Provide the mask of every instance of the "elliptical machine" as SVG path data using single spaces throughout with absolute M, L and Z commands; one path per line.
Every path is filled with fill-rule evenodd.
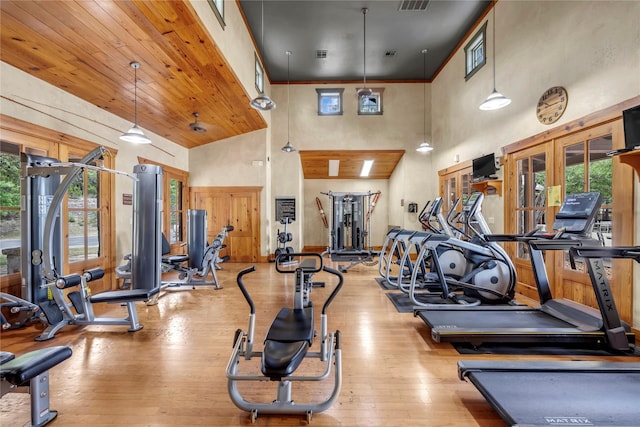
M 407 292 L 416 306 L 427 307 L 436 304 L 442 304 L 445 300 L 468 305 L 509 303 L 514 297 L 517 280 L 515 267 L 503 248 L 494 242 L 485 240 L 484 236 L 492 233 L 481 212 L 481 207 L 484 197 L 482 193 L 476 192 L 471 195 L 463 207 L 459 220 L 472 234 L 468 234 L 462 227 L 457 230 L 469 237 L 470 242 L 446 236 L 442 234 L 422 233 L 417 232 L 413 238 L 420 248 L 415 262 L 428 259 L 441 290 L 440 301 L 434 302 L 419 297 L 424 296 L 433 296 L 433 291 L 420 291 L 422 283 L 418 279 L 417 269 L 413 271 L 408 288 L 400 282 L 400 289 Z M 445 262 L 449 261 L 449 255 L 455 254 L 456 260 L 460 259 L 456 252 L 462 253 L 465 261 L 464 273 L 459 279 L 446 274 Z M 404 268 L 408 256 L 404 256 L 400 263 L 400 269 Z M 465 299 L 450 290 L 461 289 Z M 438 251 L 442 245 L 446 248 Z M 471 303 L 468 298 L 473 298 Z

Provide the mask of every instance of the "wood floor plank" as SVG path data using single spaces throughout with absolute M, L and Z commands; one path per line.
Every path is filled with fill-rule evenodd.
M 51 371 L 51 407 L 60 413 L 53 426 L 235 426 L 250 425 L 249 415 L 235 407 L 228 396 L 225 372 L 236 328 L 246 330 L 249 310 L 235 282 L 237 273 L 249 264 L 227 264 L 217 273 L 224 289 L 179 287 L 166 291 L 155 306 L 137 305 L 143 330 L 129 334 L 123 326 L 65 327 L 52 341 L 41 343 L 32 339 L 40 333 L 37 326 L 1 333 L 1 350 L 20 353 L 53 345 L 70 345 L 74 351 L 72 357 Z M 458 380 L 456 362 L 461 359 L 480 358 L 495 359 L 528 358 L 521 356 L 461 356 L 450 345 L 432 342 L 425 323 L 408 313 L 398 313 L 375 281 L 378 268 L 359 265 L 345 274 L 345 286 L 329 309 L 329 329 L 342 331 L 343 383 L 340 396 L 331 409 L 313 416 L 313 426 L 504 426 L 499 416 L 472 385 Z M 273 264 L 258 264 L 256 272 L 245 277 L 245 282 L 256 304 L 256 344 L 259 348 L 268 327 L 279 308 L 292 303 L 293 276 L 275 273 Z M 21 425 L 29 419 L 29 403 L 27 394 L 7 394 L 0 402 L 0 426 Z M 329 381 L 293 385 L 293 399 L 300 402 L 329 393 L 333 382 Z M 240 388 L 245 395 L 270 401 L 276 397 L 272 383 L 242 384 Z M 303 417 L 260 415 L 258 426 L 298 426 L 306 424 Z M 313 288 L 312 298 L 318 305 L 332 289 L 333 278 L 323 273 L 315 275 L 314 280 L 327 282 L 326 288 Z M 110 306 L 98 309 L 99 313 L 123 314 L 123 307 Z M 533 359 L 569 359 L 561 356 L 529 356 Z M 595 357 L 569 357 L 586 361 Z

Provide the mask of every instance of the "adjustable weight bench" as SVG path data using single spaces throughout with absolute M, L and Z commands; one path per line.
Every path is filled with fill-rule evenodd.
M 26 426 L 40 427 L 45 425 L 57 417 L 57 411 L 50 410 L 49 375 L 48 370 L 57 365 L 71 356 L 72 351 L 69 347 L 57 346 L 29 352 L 18 357 L 8 352 L 0 352 L 0 380 L 1 397 L 10 392 L 23 391 L 18 389 L 27 387 L 30 394 L 31 406 L 31 421 Z

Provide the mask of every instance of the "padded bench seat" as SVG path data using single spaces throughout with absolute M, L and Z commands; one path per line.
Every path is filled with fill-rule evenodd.
M 24 426 L 35 427 L 42 427 L 56 418 L 58 412 L 50 409 L 50 384 L 49 369 L 69 358 L 72 353 L 71 348 L 64 346 L 56 346 L 39 350 L 31 351 L 16 358 L 12 353 L 1 352 L 0 357 L 4 361 L 0 365 L 0 379 L 3 383 L 1 389 L 3 395 L 10 392 L 16 391 L 20 388 L 27 387 L 30 395 L 30 406 L 31 420 Z M 11 383 L 11 387 L 5 387 L 4 381 Z
M 23 385 L 35 377 L 55 366 L 59 363 L 71 357 L 72 351 L 69 347 L 61 346 L 57 346 L 29 352 L 0 365 L 0 378 L 7 381 L 12 384 L 18 386 Z
M 90 296 L 91 303 L 123 303 L 135 301 L 146 301 L 159 292 L 160 288 L 156 288 L 152 289 L 137 289 L 129 290 L 109 291 Z
M 274 320 L 267 334 L 263 351 L 261 369 L 263 374 L 273 380 L 278 380 L 283 377 L 290 375 L 296 370 L 304 358 L 308 349 L 313 342 L 314 330 L 313 308 L 308 307 L 302 309 L 282 308 Z

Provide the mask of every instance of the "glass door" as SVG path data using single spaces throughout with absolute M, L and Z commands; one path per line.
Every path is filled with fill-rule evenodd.
M 597 217 L 591 237 L 606 246 L 632 244 L 633 228 L 633 220 L 624 221 L 623 218 L 633 218 L 633 176 L 629 168 L 610 157 L 606 153 L 621 146 L 621 132 L 619 120 L 587 130 L 557 140 L 555 157 L 562 161 L 562 172 L 559 176 L 563 199 L 569 194 L 591 191 L 597 191 L 602 195 L 603 203 Z M 596 306 L 595 295 L 587 273 L 584 260 L 577 258 L 575 262 L 576 270 L 572 269 L 567 251 L 558 252 L 555 255 L 556 274 L 553 287 L 554 297 L 564 297 L 586 305 Z M 614 292 L 614 297 L 622 318 L 630 319 L 631 314 L 631 265 L 623 260 L 605 260 L 605 274 L 610 281 Z
M 524 234 L 533 230 L 546 230 L 550 207 L 547 202 L 547 193 L 553 168 L 552 157 L 549 153 L 550 144 L 541 144 L 541 145 L 509 155 L 506 174 L 511 185 L 507 195 L 506 206 L 512 206 L 505 218 L 505 233 Z M 510 243 L 505 245 L 507 251 L 514 261 L 518 277 L 518 292 L 530 298 L 537 300 L 538 294 L 531 265 L 528 246 L 523 243 Z

